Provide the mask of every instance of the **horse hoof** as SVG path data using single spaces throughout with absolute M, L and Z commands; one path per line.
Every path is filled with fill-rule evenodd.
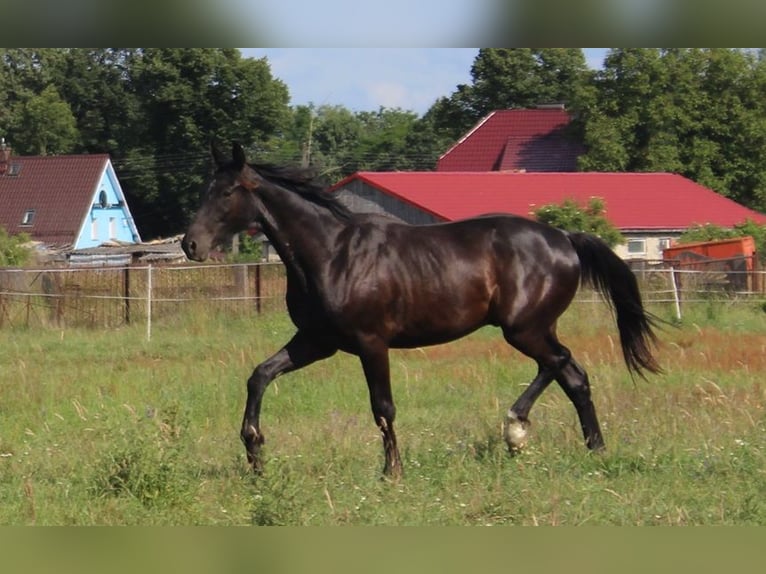
M 526 444 L 528 436 L 527 428 L 529 425 L 529 421 L 520 419 L 516 413 L 511 410 L 509 410 L 506 416 L 503 427 L 503 435 L 509 449 L 512 454 L 518 453 L 523 449 Z

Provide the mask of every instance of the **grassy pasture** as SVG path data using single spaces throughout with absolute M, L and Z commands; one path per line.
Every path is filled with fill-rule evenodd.
M 155 326 L 150 344 L 141 325 L 113 330 L 0 329 L 0 524 L 75 525 L 580 525 L 766 524 L 766 312 L 756 304 L 703 303 L 686 309 L 683 325 L 665 328 L 659 355 L 666 374 L 632 382 L 618 353 L 615 325 L 604 306 L 579 302 L 564 317 L 558 331 L 589 374 L 607 445 L 606 453 L 592 456 L 583 448 L 574 409 L 554 384 L 532 409 L 532 439 L 525 453 L 509 457 L 499 431 L 504 412 L 534 375 L 535 365 L 505 345 L 497 331 L 488 328 L 449 345 L 391 353 L 393 387 L 398 409 L 397 428 L 406 476 L 396 484 L 381 480 L 382 448 L 369 411 L 367 391 L 357 359 L 342 354 L 276 380 L 265 396 L 262 421 L 267 440 L 266 474 L 256 478 L 248 472 L 238 436 L 246 379 L 254 366 L 284 343 L 294 330 L 284 313 L 244 316 L 183 315 Z

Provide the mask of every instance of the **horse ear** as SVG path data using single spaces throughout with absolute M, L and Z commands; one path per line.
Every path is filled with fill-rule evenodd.
M 220 150 L 217 146 L 214 140 L 211 140 L 210 145 L 210 149 L 212 157 L 217 167 L 221 168 L 229 162 L 229 160 Z
M 232 156 L 235 167 L 240 170 L 245 167 L 246 163 L 246 156 L 244 151 L 241 145 L 237 142 L 233 142 L 232 147 Z

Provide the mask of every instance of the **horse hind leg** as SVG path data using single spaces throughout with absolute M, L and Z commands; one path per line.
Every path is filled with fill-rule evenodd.
M 553 380 L 558 377 L 561 370 L 570 360 L 570 354 L 567 348 L 559 343 L 552 332 L 541 332 L 529 331 L 522 333 L 512 333 L 508 330 L 504 330 L 504 335 L 508 343 L 537 362 L 538 366 L 538 371 L 536 376 L 507 412 L 503 425 L 503 437 L 511 454 L 518 454 L 526 445 L 528 440 L 529 418 L 529 413 L 535 402 Z
M 556 379 L 559 384 L 575 407 L 577 412 L 586 446 L 589 450 L 602 450 L 605 445 L 596 414 L 595 407 L 591 399 L 591 392 L 587 372 L 572 358 L 561 370 Z
M 503 424 L 503 437 L 511 454 L 516 454 L 522 451 L 528 442 L 529 434 L 528 430 L 530 426 L 529 413 L 534 403 L 554 378 L 554 370 L 538 364 L 538 372 L 536 376 L 507 412 Z

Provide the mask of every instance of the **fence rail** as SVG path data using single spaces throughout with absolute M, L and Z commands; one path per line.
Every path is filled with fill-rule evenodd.
M 111 328 L 129 324 L 147 324 L 147 336 L 151 335 L 151 325 L 193 309 L 203 309 L 210 312 L 226 311 L 241 314 L 248 314 L 271 310 L 283 310 L 286 283 L 284 267 L 279 263 L 260 263 L 256 264 L 235 264 L 140 266 L 89 268 L 0 269 L 0 327 L 78 327 Z M 656 266 L 635 269 L 646 304 L 670 304 L 680 319 L 685 304 L 715 300 L 737 300 L 766 301 L 766 271 L 747 272 L 708 270 L 681 270 Z M 601 301 L 595 294 L 585 291 L 576 298 L 577 303 Z
M 239 313 L 257 313 L 266 310 L 283 308 L 286 285 L 284 269 L 280 263 L 257 264 L 137 266 L 93 268 L 39 269 L 0 269 L 0 326 L 113 327 L 134 323 L 146 323 L 149 330 L 152 323 L 173 316 L 195 305 L 210 310 L 224 310 Z

